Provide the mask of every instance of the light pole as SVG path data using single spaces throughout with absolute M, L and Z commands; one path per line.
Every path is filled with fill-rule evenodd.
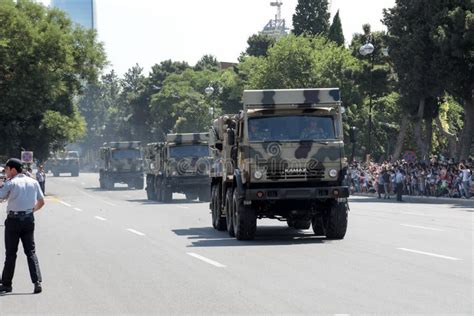
M 367 43 L 360 47 L 359 52 L 362 56 L 365 56 L 370 55 L 371 63 L 370 75 L 369 92 L 369 120 L 368 141 L 368 154 L 371 155 L 372 153 L 371 139 L 372 129 L 372 75 L 374 64 L 373 56 L 372 54 L 374 51 L 374 45 L 369 42 L 371 41 L 367 41 Z
M 213 85 L 209 85 L 209 86 L 205 88 L 205 92 L 209 99 L 212 104 L 211 103 L 212 109 L 211 107 L 212 115 L 212 119 L 214 119 L 214 114 L 215 110 L 214 107 L 214 103 L 212 101 L 212 94 L 213 96 L 215 89 L 211 86 Z

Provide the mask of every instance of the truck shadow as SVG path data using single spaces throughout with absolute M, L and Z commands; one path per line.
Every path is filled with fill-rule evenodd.
M 135 203 L 139 203 L 143 205 L 155 204 L 158 205 L 179 205 L 184 204 L 182 205 L 195 204 L 209 204 L 209 202 L 202 202 L 195 200 L 190 200 L 180 199 L 174 200 L 170 202 L 160 202 L 155 200 L 141 199 L 128 199 L 127 202 Z
M 87 187 L 89 188 L 84 188 L 85 190 L 95 192 L 113 191 L 140 191 L 142 190 L 137 190 L 132 188 L 124 187 L 119 187 L 111 189 L 101 189 L 98 187 Z
M 186 237 L 191 243 L 186 247 L 237 247 L 260 246 L 278 246 L 293 245 L 316 244 L 321 244 L 331 242 L 331 240 L 328 240 L 322 237 L 317 237 L 309 233 L 310 230 L 305 231 L 297 230 L 291 228 L 274 226 L 261 226 L 257 228 L 257 232 L 254 240 L 250 241 L 240 241 L 229 236 L 227 232 L 223 232 L 217 231 L 211 227 L 203 227 L 171 230 L 177 235 L 182 237 Z

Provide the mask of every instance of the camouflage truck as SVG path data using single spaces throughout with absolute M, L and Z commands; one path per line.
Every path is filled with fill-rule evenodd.
M 46 171 L 50 171 L 56 177 L 60 176 L 61 173 L 70 173 L 72 177 L 79 177 L 79 172 L 80 164 L 79 153 L 76 151 L 66 151 L 62 152 L 56 152 L 46 161 L 45 168 Z
M 116 183 L 120 183 L 127 184 L 129 188 L 133 188 L 141 190 L 144 188 L 144 174 L 142 153 L 141 146 L 141 142 L 135 141 L 129 141 L 127 142 L 113 142 L 105 143 L 103 147 L 100 148 L 100 157 L 99 180 L 101 189 L 113 189 Z
M 210 171 L 211 181 L 211 202 L 212 224 L 216 230 L 227 230 L 230 235 L 240 240 L 249 240 L 255 237 L 257 219 L 268 218 L 287 222 L 288 226 L 298 229 L 309 229 L 312 225 L 315 235 L 336 239 L 343 239 L 347 230 L 349 190 L 344 181 L 347 168 L 344 152 L 341 105 L 338 88 L 327 89 L 257 90 L 244 91 L 243 97 L 244 107 L 240 114 L 222 116 L 214 121 L 210 134 L 210 148 L 214 163 Z
M 210 197 L 210 185 L 209 170 L 210 166 L 208 142 L 209 138 L 209 133 L 194 133 L 192 134 L 168 134 L 167 139 L 165 143 L 154 143 L 148 144 L 145 153 L 146 167 L 147 165 L 146 186 L 147 196 L 149 200 L 156 200 L 164 202 L 168 202 L 172 200 L 172 193 L 184 193 L 189 201 L 199 198 L 200 201 L 209 201 Z

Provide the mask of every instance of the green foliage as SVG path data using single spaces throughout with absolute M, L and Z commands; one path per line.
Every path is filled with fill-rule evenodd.
M 86 134 L 86 124 L 85 120 L 75 108 L 73 116 L 64 115 L 56 111 L 48 110 L 44 113 L 41 126 L 39 130 L 45 133 L 49 138 L 54 149 L 58 149 L 66 145 L 67 142 L 75 142 Z
M 252 56 L 259 57 L 263 57 L 267 56 L 268 49 L 275 44 L 276 40 L 272 37 L 268 35 L 262 34 L 253 34 L 247 41 L 248 47 L 246 50 L 247 55 Z
M 294 28 L 293 33 L 296 35 L 300 35 L 304 34 L 309 35 L 327 35 L 329 28 L 329 22 L 330 14 L 328 10 L 328 0 L 298 0 L 295 13 L 293 16 L 293 26 Z
M 105 56 L 102 45 L 98 43 L 95 32 L 76 27 L 61 11 L 47 8 L 34 2 L 25 0 L 16 1 L 0 0 L 0 123 L 3 127 L 0 131 L 1 148 L 9 155 L 18 156 L 21 148 L 33 150 L 39 159 L 45 159 L 51 147 L 66 140 L 73 141 L 81 134 L 81 124 L 68 125 L 79 130 L 68 133 L 50 133 L 50 129 L 41 129 L 47 111 L 52 111 L 69 118 L 71 122 L 78 121 L 74 104 L 74 96 L 81 92 L 84 82 L 95 81 L 98 73 L 105 63 Z
M 333 40 L 336 44 L 340 45 L 344 45 L 345 41 L 341 22 L 339 14 L 339 9 L 333 19 L 333 21 L 329 29 L 328 35 L 328 39 Z
M 220 65 L 218 61 L 215 56 L 211 55 L 204 55 L 196 64 L 194 68 L 194 70 L 198 71 L 207 70 L 214 71 L 218 71 L 220 67 Z

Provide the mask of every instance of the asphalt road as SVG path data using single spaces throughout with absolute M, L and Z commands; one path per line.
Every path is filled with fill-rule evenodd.
M 266 220 L 259 221 L 256 241 L 242 242 L 229 238 L 226 232 L 217 232 L 211 228 L 208 204 L 187 201 L 177 194 L 173 204 L 152 203 L 147 201 L 145 192 L 118 188 L 112 191 L 99 191 L 97 174 L 81 174 L 79 178 L 61 177 L 47 179 L 47 205 L 36 217 L 37 228 L 36 233 L 37 250 L 44 279 L 44 293 L 31 296 L 32 290 L 24 254 L 19 251 L 13 293 L 0 296 L 0 315 L 19 314 L 74 314 L 78 315 L 155 314 L 365 314 L 473 314 L 473 229 L 474 202 L 469 204 L 396 203 L 364 197 L 351 198 L 348 232 L 344 240 L 332 241 L 312 236 L 310 231 L 296 231 L 279 222 Z M 5 205 L 0 205 L 0 218 L 4 218 Z M 3 240 L 0 246 L 0 253 L 4 253 Z

